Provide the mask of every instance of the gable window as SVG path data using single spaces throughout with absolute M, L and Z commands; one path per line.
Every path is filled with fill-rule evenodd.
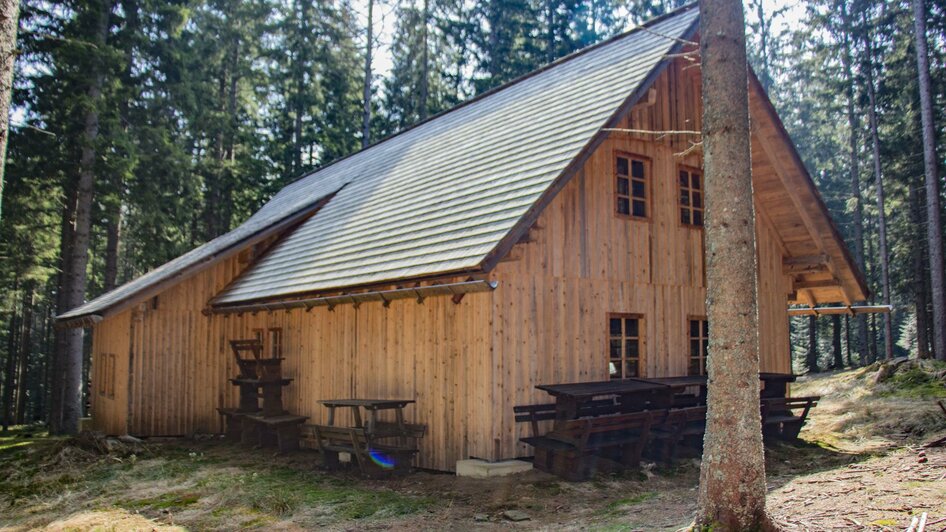
M 681 223 L 685 225 L 698 226 L 704 226 L 704 213 L 703 190 L 702 173 L 698 170 L 687 167 L 680 167 L 679 171 L 680 197 L 680 203 Z
M 269 328 L 269 356 L 272 358 L 278 358 L 282 357 L 282 328 Z
M 99 395 L 113 399 L 115 395 L 116 361 L 116 356 L 113 354 L 102 354 L 95 360 L 98 367 L 97 371 L 98 379 L 98 387 Z
M 641 376 L 640 367 L 642 348 L 643 319 L 641 315 L 627 314 L 609 314 L 609 375 L 611 379 L 622 379 Z
M 708 322 L 705 317 L 691 317 L 688 321 L 689 353 L 689 360 L 688 375 L 707 375 L 706 366 L 708 347 Z
M 615 191 L 616 211 L 618 215 L 641 219 L 648 219 L 648 188 L 647 184 L 648 164 L 644 158 L 626 154 L 617 154 L 615 158 Z

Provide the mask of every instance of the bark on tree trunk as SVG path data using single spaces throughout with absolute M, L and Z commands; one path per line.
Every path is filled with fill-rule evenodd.
M 373 44 L 373 8 L 374 0 L 368 0 L 368 12 L 366 32 L 366 45 L 364 75 L 363 98 L 363 117 L 362 140 L 362 148 L 366 148 L 370 143 L 371 103 L 372 66 Z
M 0 205 L 2 205 L 2 199 L 5 176 L 5 163 L 8 137 L 10 104 L 14 66 L 16 55 L 16 45 L 19 11 L 19 0 L 0 0 Z
M 421 121 L 426 120 L 428 116 L 429 96 L 429 22 L 430 18 L 429 5 L 429 0 L 424 0 L 423 4 L 422 19 L 422 37 L 421 80 L 419 108 L 419 117 Z
M 66 264 L 63 307 L 61 313 L 81 305 L 84 301 L 87 279 L 88 253 L 96 155 L 96 145 L 99 131 L 99 107 L 104 74 L 103 55 L 108 32 L 109 4 L 101 0 L 89 7 L 95 10 L 95 25 L 92 41 L 100 52 L 94 57 L 87 91 L 88 102 L 82 136 L 82 147 L 80 156 L 76 198 L 75 223 L 69 259 Z M 60 424 L 56 433 L 78 434 L 82 405 L 83 329 L 62 329 L 57 331 L 62 340 L 61 344 L 62 411 Z
M 14 397 L 13 390 L 15 379 L 16 342 L 17 320 L 17 316 L 15 310 L 10 313 L 7 335 L 7 355 L 5 361 L 2 404 L 3 413 L 2 420 L 2 432 L 7 432 L 8 428 L 12 423 L 13 403 Z
M 853 367 L 851 352 L 850 318 L 850 315 L 845 315 L 844 323 L 845 329 L 845 349 L 846 363 L 847 367 Z
M 806 353 L 806 366 L 809 372 L 816 373 L 820 371 L 818 364 L 818 359 L 819 355 L 818 350 L 817 335 L 818 327 L 817 316 L 811 315 L 808 319 L 808 345 Z
M 847 0 L 841 0 L 840 5 L 843 29 L 842 34 L 843 51 L 842 58 L 845 75 L 845 81 L 849 135 L 849 161 L 851 194 L 854 199 L 853 225 L 854 237 L 855 259 L 861 272 L 866 275 L 865 257 L 863 207 L 859 179 L 859 161 L 858 152 L 860 125 L 859 118 L 855 110 L 855 80 L 853 74 L 853 62 L 850 38 L 850 30 L 852 23 L 849 14 Z M 857 319 L 858 353 L 860 366 L 865 366 L 868 356 L 868 323 L 866 314 L 860 314 Z
M 925 266 L 923 240 L 924 242 L 923 219 L 923 207 L 919 192 L 920 182 L 909 187 L 909 196 L 911 217 L 915 230 L 911 233 L 914 238 L 912 258 L 913 262 L 914 287 L 916 322 L 916 341 L 918 358 L 925 359 L 930 357 L 928 328 L 929 324 L 927 274 Z
M 926 30 L 926 16 L 923 0 L 913 0 L 915 26 L 916 52 L 918 65 L 924 156 L 927 217 L 927 234 L 931 281 L 933 352 L 937 360 L 946 360 L 946 266 L 944 266 L 944 254 L 940 200 L 939 180 L 932 108 L 931 87 Z
M 113 207 L 113 212 L 109 215 L 109 219 L 106 231 L 106 241 L 105 264 L 103 286 L 105 293 L 115 288 L 117 284 L 118 272 L 119 247 L 121 235 L 122 211 L 122 203 L 119 199 Z
M 66 295 L 67 281 L 66 271 L 71 256 L 72 242 L 74 238 L 76 197 L 75 182 L 67 183 L 62 218 L 60 240 L 60 271 L 57 282 L 56 310 L 57 314 L 65 311 L 67 303 Z M 63 361 L 68 348 L 67 335 L 54 331 L 52 362 L 48 368 L 49 406 L 49 421 L 50 433 L 55 434 L 59 433 L 62 420 L 62 412 L 64 392 L 63 367 Z
M 882 299 L 884 305 L 890 305 L 889 257 L 887 246 L 887 226 L 885 210 L 885 196 L 880 157 L 880 149 L 876 108 L 876 98 L 873 73 L 874 66 L 873 43 L 869 30 L 865 29 L 864 40 L 867 57 L 865 67 L 869 105 L 868 114 L 872 143 L 873 165 L 878 213 L 878 240 L 881 269 Z M 892 313 L 884 313 L 884 352 L 886 360 L 892 358 L 893 352 Z M 866 12 L 861 14 L 865 21 L 866 28 Z
M 832 316 L 832 335 L 833 363 L 833 369 L 838 370 L 843 369 L 844 365 L 842 349 L 841 332 L 841 316 L 836 314 Z
M 706 190 L 707 302 L 708 319 L 714 328 L 710 340 L 708 363 L 708 409 L 696 522 L 698 526 L 717 526 L 733 530 L 757 529 L 765 526 L 765 476 L 759 403 L 759 371 L 756 245 L 752 193 L 744 12 L 740 0 L 701 0 L 701 32 L 704 165 Z
M 27 392 L 27 377 L 32 345 L 31 339 L 32 333 L 33 310 L 35 290 L 35 285 L 34 281 L 28 281 L 24 289 L 22 304 L 22 312 L 17 370 L 15 413 L 14 418 L 16 424 L 24 424 L 25 416 Z

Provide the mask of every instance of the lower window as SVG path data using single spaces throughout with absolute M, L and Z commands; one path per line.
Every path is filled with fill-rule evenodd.
M 689 360 L 688 375 L 706 375 L 706 365 L 708 349 L 708 321 L 703 317 L 692 317 L 688 320 L 689 354 Z
M 641 364 L 643 321 L 642 316 L 631 314 L 609 314 L 609 375 L 611 379 L 623 379 L 633 377 L 641 376 Z

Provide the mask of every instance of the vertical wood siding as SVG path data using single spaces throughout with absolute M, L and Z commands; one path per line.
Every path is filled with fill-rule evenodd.
M 236 372 L 227 340 L 251 337 L 254 329 L 282 328 L 285 374 L 295 381 L 286 389 L 285 404 L 290 411 L 308 416 L 313 424 L 325 421 L 319 398 L 414 398 L 406 417 L 430 427 L 419 454 L 419 466 L 450 471 L 457 460 L 472 457 L 499 459 L 530 453 L 518 440 L 522 427 L 514 427 L 512 405 L 551 400 L 534 389 L 535 384 L 607 379 L 607 312 L 637 313 L 644 316 L 643 370 L 647 376 L 685 375 L 688 361 L 687 316 L 704 314 L 703 230 L 679 224 L 677 164 L 700 167 L 699 155 L 678 156 L 690 146 L 688 137 L 614 134 L 593 155 L 582 170 L 549 205 L 530 233 L 530 241 L 520 244 L 489 276 L 500 283 L 495 292 L 467 294 L 458 305 L 446 297 L 393 301 L 388 309 L 377 303 L 274 312 L 227 316 L 204 316 L 204 305 L 246 266 L 235 256 L 166 290 L 157 300 L 103 321 L 95 328 L 95 358 L 110 352 L 123 354 L 127 374 L 129 351 L 134 351 L 129 381 L 122 383 L 132 399 L 94 400 L 93 412 L 98 429 L 122 433 L 126 422 L 132 435 L 179 435 L 222 430 L 216 407 L 237 405 L 236 389 L 228 381 Z M 773 228 L 761 216 L 758 222 L 760 283 L 760 331 L 763 370 L 789 371 L 786 295 L 789 288 L 781 271 L 782 249 Z M 661 130 L 699 130 L 700 121 L 698 70 L 677 62 L 656 81 L 656 101 L 639 105 L 629 115 L 626 128 Z M 649 221 L 631 220 L 614 216 L 613 152 L 619 150 L 651 159 Z

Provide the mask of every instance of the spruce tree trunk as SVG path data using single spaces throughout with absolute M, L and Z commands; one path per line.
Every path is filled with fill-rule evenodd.
M 918 67 L 925 173 L 927 220 L 927 235 L 931 280 L 933 351 L 936 359 L 946 361 L 946 265 L 944 265 L 944 254 L 940 200 L 939 180 L 932 108 L 931 87 L 926 29 L 926 16 L 923 0 L 912 0 L 914 12 L 917 63 Z
M 849 16 L 847 0 L 841 0 L 840 4 L 842 23 L 842 42 L 843 46 L 842 61 L 844 67 L 847 111 L 849 132 L 849 161 L 851 194 L 854 199 L 853 226 L 854 237 L 855 259 L 861 272 L 866 275 L 865 247 L 864 242 L 864 223 L 862 199 L 859 178 L 859 161 L 858 152 L 860 127 L 859 117 L 855 110 L 855 80 L 853 74 L 853 62 L 849 30 L 852 26 L 852 21 Z M 857 318 L 858 354 L 860 366 L 866 365 L 869 350 L 868 323 L 867 315 L 861 313 Z
M 926 262 L 924 256 L 924 232 L 922 228 L 924 223 L 922 201 L 920 197 L 919 189 L 922 185 L 918 183 L 909 187 L 909 195 L 911 218 L 915 230 L 910 232 L 914 239 L 912 253 L 916 322 L 916 341 L 918 358 L 925 359 L 930 357 L 929 346 L 929 323 L 927 274 L 925 266 Z
M 846 363 L 847 367 L 853 367 L 852 359 L 851 354 L 851 346 L 850 323 L 850 315 L 845 315 L 844 323 L 845 329 L 845 349 Z
M 23 294 L 19 348 L 19 353 L 17 365 L 17 379 L 15 389 L 16 398 L 14 419 L 16 424 L 24 424 L 25 418 L 29 362 L 31 357 L 33 309 L 35 292 L 35 282 L 31 280 L 26 283 Z
M 370 143 L 371 103 L 372 65 L 373 43 L 373 8 L 374 0 L 368 0 L 368 11 L 365 58 L 363 96 L 363 115 L 362 138 L 362 148 L 366 148 Z
M 877 120 L 876 105 L 876 96 L 874 84 L 874 59 L 872 38 L 866 23 L 866 14 L 862 14 L 865 20 L 864 42 L 867 56 L 865 68 L 869 103 L 868 113 L 872 143 L 872 155 L 878 213 L 878 241 L 881 270 L 882 297 L 884 305 L 890 305 L 889 254 L 887 244 L 887 226 L 885 210 L 885 196 L 880 157 L 880 145 Z M 890 312 L 884 314 L 884 354 L 886 359 L 892 358 L 893 351 L 892 317 Z
M 10 314 L 7 333 L 7 346 L 4 372 L 2 402 L 2 432 L 7 432 L 8 428 L 12 423 L 14 395 L 13 391 L 15 380 L 15 372 L 17 353 L 17 344 L 16 340 L 17 326 L 17 315 L 14 309 Z
M 111 291 L 117 286 L 119 248 L 121 236 L 122 210 L 122 204 L 119 199 L 113 207 L 113 211 L 109 216 L 108 224 L 106 230 L 106 241 L 105 264 L 103 286 L 105 292 Z
M 93 59 L 87 87 L 88 104 L 85 113 L 76 194 L 75 223 L 69 257 L 66 263 L 63 306 L 59 310 L 60 314 L 81 305 L 84 301 L 87 282 L 87 269 L 89 254 L 90 228 L 96 157 L 96 147 L 99 131 L 99 115 L 98 111 L 104 75 L 103 55 L 108 31 L 109 5 L 103 0 L 99 0 L 91 5 L 95 23 L 91 40 L 98 52 Z M 62 379 L 61 420 L 55 432 L 65 434 L 78 434 L 82 405 L 83 330 L 70 328 L 56 331 L 61 340 L 57 345 L 63 350 L 58 353 L 61 364 L 58 377 Z
M 16 57 L 16 46 L 19 11 L 19 0 L 0 0 L 0 205 L 2 205 L 2 198 L 5 178 L 5 164 L 8 138 L 10 105 L 14 65 Z
M 841 332 L 841 316 L 836 314 L 832 315 L 832 338 L 833 360 L 833 369 L 838 370 L 843 369 L 844 365 L 842 349 Z
M 820 371 L 818 364 L 818 356 L 819 358 L 817 336 L 818 338 L 818 326 L 817 317 L 811 314 L 808 318 L 808 344 L 806 354 L 806 367 L 810 373 L 816 373 Z
M 419 109 L 419 117 L 421 121 L 426 120 L 428 116 L 429 102 L 429 22 L 430 18 L 429 5 L 429 0 L 424 0 L 423 4 L 422 19 L 422 37 L 421 80 Z
M 757 283 L 757 267 L 751 173 L 745 21 L 741 0 L 704 0 L 700 2 L 701 34 L 704 165 L 706 193 L 707 301 L 708 321 L 713 324 L 708 361 L 708 411 L 702 463 L 696 524 L 705 527 L 717 526 L 731 530 L 758 529 L 766 523 L 765 506 L 766 488 L 759 403 L 759 374 Z

